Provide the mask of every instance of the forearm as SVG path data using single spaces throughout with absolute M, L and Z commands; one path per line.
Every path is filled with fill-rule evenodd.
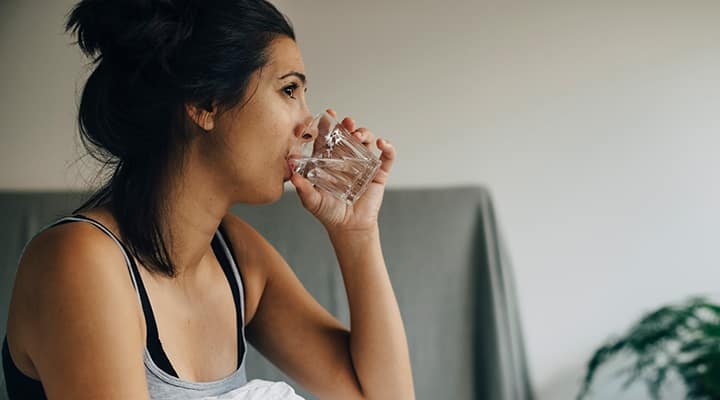
M 390 281 L 382 252 L 378 227 L 370 231 L 356 232 L 328 232 L 339 263 L 347 293 L 351 320 L 350 350 L 354 368 L 366 399 L 390 399 L 395 400 L 414 399 L 414 393 L 407 341 L 398 305 Z

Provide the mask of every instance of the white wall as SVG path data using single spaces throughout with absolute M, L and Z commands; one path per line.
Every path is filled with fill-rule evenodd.
M 584 2 L 556 0 L 537 2 L 395 0 L 383 1 L 279 0 L 275 3 L 293 19 L 310 79 L 310 103 L 316 110 L 329 105 L 394 141 L 400 153 L 390 186 L 397 187 L 481 183 L 491 188 L 512 255 L 533 377 L 540 399 L 571 398 L 580 372 L 591 351 L 611 334 L 620 332 L 648 309 L 698 293 L 719 293 L 720 257 L 715 243 L 720 222 L 720 186 L 715 182 L 720 161 L 716 155 L 720 140 L 720 3 L 713 1 L 606 1 Z M 0 66 L 3 128 L 0 149 L 0 189 L 58 189 L 82 186 L 78 164 L 67 168 L 81 153 L 74 138 L 75 87 L 80 88 L 83 60 L 62 33 L 62 17 L 73 1 L 7 0 L 0 4 Z

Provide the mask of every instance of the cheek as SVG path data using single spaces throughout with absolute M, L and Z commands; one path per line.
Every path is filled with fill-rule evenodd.
M 291 145 L 292 134 L 292 124 L 288 123 L 284 118 L 276 118 L 268 122 L 265 131 L 259 132 L 258 143 L 259 145 L 266 154 L 276 154 L 285 157 Z
M 232 123 L 224 126 L 222 143 L 218 143 L 217 147 L 224 148 L 221 164 L 226 168 L 231 168 L 235 175 L 243 176 L 247 179 L 255 179 L 261 176 L 264 169 L 269 173 L 286 168 L 284 163 L 293 141 L 293 134 L 294 124 L 291 120 L 293 115 L 275 104 L 271 106 L 266 103 L 266 107 L 248 107 Z
M 246 175 L 248 171 L 252 171 L 252 174 L 257 176 L 259 169 L 275 168 L 278 163 L 284 158 L 287 151 L 287 140 L 276 134 L 278 127 L 273 124 L 251 132 L 245 131 L 246 136 L 234 138 L 231 145 L 233 160 L 230 160 L 240 174 Z

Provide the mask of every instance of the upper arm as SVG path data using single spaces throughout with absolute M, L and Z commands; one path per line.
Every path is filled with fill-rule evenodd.
M 362 395 L 352 362 L 349 343 L 350 331 L 315 300 L 302 284 L 288 264 L 272 245 L 249 225 L 236 217 L 230 216 L 223 221 L 230 234 L 244 239 L 246 252 L 245 262 L 258 268 L 263 273 L 264 285 L 256 312 L 246 328 L 247 339 L 269 360 L 294 380 L 320 398 L 362 399 Z
M 137 298 L 132 288 L 123 256 L 116 244 L 102 232 L 87 224 L 67 224 L 50 229 L 37 237 L 31 242 L 21 260 L 17 279 L 20 283 L 13 299 L 21 316 L 18 320 L 22 328 L 25 351 L 34 365 L 48 399 L 130 399 L 149 399 L 142 357 L 143 345 L 142 332 L 138 320 Z

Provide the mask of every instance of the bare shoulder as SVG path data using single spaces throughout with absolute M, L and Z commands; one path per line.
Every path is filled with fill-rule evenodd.
M 87 223 L 68 223 L 51 228 L 41 233 L 31 240 L 28 244 L 19 262 L 11 304 L 11 312 L 21 320 L 33 317 L 36 313 L 30 311 L 51 306 L 56 296 L 70 296 L 80 298 L 80 293 L 92 292 L 99 284 L 109 285 L 120 298 L 132 297 L 134 292 L 123 255 L 116 243 L 108 236 L 96 227 Z
M 132 285 L 128 289 L 126 284 L 131 282 L 121 250 L 112 239 L 96 227 L 87 223 L 68 223 L 51 228 L 41 233 L 31 240 L 28 244 L 19 262 L 14 291 L 14 295 L 24 300 L 23 304 L 30 302 L 40 304 L 50 296 L 58 295 L 62 292 L 83 288 L 85 292 L 92 289 L 84 286 L 88 284 L 99 283 L 98 280 L 109 279 L 109 283 L 125 288 L 132 294 Z
M 227 232 L 233 245 L 243 246 L 235 251 L 237 252 L 240 250 L 244 250 L 244 257 L 256 256 L 259 250 L 258 246 L 270 245 L 269 244 L 266 239 L 251 225 L 236 215 L 231 213 L 227 213 L 221 222 Z
M 115 385 L 111 381 L 120 378 L 131 381 L 125 393 L 143 398 L 146 388 L 136 382 L 145 383 L 141 352 L 143 344 L 141 321 L 138 317 L 138 303 L 121 250 L 112 239 L 96 227 L 87 223 L 68 223 L 51 228 L 36 236 L 27 246 L 19 264 L 11 300 L 8 322 L 8 340 L 13 358 L 20 369 L 32 377 L 40 379 L 49 397 L 72 398 L 106 397 Z M 91 390 L 81 394 L 77 388 L 87 387 L 88 375 L 98 384 Z

